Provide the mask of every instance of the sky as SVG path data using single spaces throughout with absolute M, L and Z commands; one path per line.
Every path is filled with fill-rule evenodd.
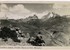
M 10 19 L 18 19 L 23 18 L 23 19 L 28 17 L 29 16 L 33 16 L 35 14 L 39 17 L 37 18 L 42 18 L 42 17 L 50 12 L 54 12 L 60 15 L 70 15 L 70 3 L 68 2 L 60 3 L 62 2 L 55 3 L 57 2 L 53 3 L 4 3 L 0 4 L 0 18 L 3 19 L 8 17 Z M 5 16 L 6 16 L 6 17 L 5 18 Z
M 58 3 L 60 2 L 56 3 L 55 3 L 53 7 L 54 10 L 52 11 L 60 15 L 70 15 L 70 2 Z

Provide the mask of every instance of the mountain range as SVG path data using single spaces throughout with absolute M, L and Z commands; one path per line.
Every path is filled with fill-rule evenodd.
M 35 36 L 37 32 L 38 33 L 39 31 L 42 32 L 43 35 L 47 38 L 47 36 L 49 36 L 46 32 L 46 31 L 53 32 L 55 31 L 60 32 L 67 33 L 67 28 L 69 28 L 70 24 L 69 25 L 70 21 L 69 19 L 70 19 L 70 18 L 65 17 L 67 16 L 60 16 L 60 15 L 53 12 L 49 12 L 49 13 L 45 15 L 44 15 L 40 20 L 36 14 L 32 15 L 34 16 L 29 16 L 28 18 L 15 20 L 13 19 L 4 19 L 0 20 L 1 23 L 0 26 L 5 26 L 3 25 L 9 26 L 10 24 L 14 26 L 14 27 L 18 27 L 25 33 L 29 33 L 31 37 L 32 36 Z M 48 43 L 49 42 L 46 42 L 46 46 Z M 46 38 L 45 41 L 47 41 Z M 45 33 L 46 33 L 46 34 L 45 35 Z
M 15 26 L 19 26 L 20 25 L 21 26 L 25 27 L 32 28 L 33 31 L 33 27 L 35 29 L 43 29 L 41 28 L 47 29 L 58 30 L 58 29 L 61 30 L 62 30 L 62 27 L 63 27 L 64 28 L 66 24 L 67 22 L 68 24 L 68 19 L 70 18 L 63 17 L 53 12 L 49 12 L 46 16 L 45 14 L 40 20 L 36 14 L 32 15 L 34 16 L 29 16 L 28 18 L 22 19 L 16 19 L 18 20 L 12 19 L 6 19 L 8 20 L 4 19 L 0 20 L 2 25 L 10 25 L 11 24 Z M 61 27 L 59 26 L 63 26 Z M 60 28 L 61 29 L 59 29 L 59 28 Z M 18 25 L 18 24 L 19 24 L 19 25 Z

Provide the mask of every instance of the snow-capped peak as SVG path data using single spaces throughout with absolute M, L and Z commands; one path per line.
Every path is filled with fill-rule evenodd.
M 48 14 L 43 16 L 41 19 L 45 21 L 46 20 L 52 17 L 56 18 L 55 17 L 59 14 L 57 14 L 53 12 L 49 12 Z

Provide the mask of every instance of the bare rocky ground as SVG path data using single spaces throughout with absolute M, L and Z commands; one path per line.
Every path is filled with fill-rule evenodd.
M 61 35 L 60 37 L 55 39 L 51 39 L 49 35 L 43 35 L 43 40 L 45 41 L 45 45 L 48 46 L 70 46 L 70 43 L 67 44 L 68 40 L 67 42 L 65 38 L 65 41 L 63 37 L 62 39 Z M 0 37 L 0 46 L 33 46 L 25 41 L 29 40 L 27 39 L 29 38 L 21 38 L 21 42 L 20 43 L 16 42 L 15 42 L 11 39 L 9 37 L 8 41 L 4 42 L 6 41 L 3 41 Z M 64 35 L 64 37 L 65 37 L 65 36 Z M 59 41 L 58 42 L 58 40 L 59 40 Z
M 12 39 L 8 39 L 8 41 L 4 42 L 1 38 L 0 41 L 0 46 L 32 46 L 30 44 L 26 43 L 26 42 L 28 38 L 22 38 L 20 43 L 16 42 L 15 43 Z

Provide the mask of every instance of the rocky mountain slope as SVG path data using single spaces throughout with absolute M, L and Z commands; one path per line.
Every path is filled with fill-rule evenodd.
M 42 19 L 37 19 L 39 18 L 35 15 L 27 17 L 29 18 L 24 19 L 20 19 L 16 20 L 12 19 L 4 20 L 0 20 L 2 26 L 5 25 L 9 26 L 10 24 L 14 26 L 15 27 L 16 26 L 20 28 L 24 33 L 29 33 L 31 37 L 32 36 L 35 36 L 39 31 L 42 32 L 43 38 L 46 43 L 46 45 L 50 46 L 54 46 L 52 45 L 57 46 L 55 45 L 59 46 L 68 45 L 69 43 L 69 39 L 70 37 L 69 36 L 70 34 L 68 30 L 70 25 L 69 22 L 70 22 L 69 18 L 68 18 L 65 16 L 61 16 L 57 14 L 52 12 L 53 13 L 49 13 L 46 15 L 44 15 Z M 58 32 L 54 34 L 53 33 L 54 31 Z M 52 15 L 51 16 L 51 14 L 52 14 Z

